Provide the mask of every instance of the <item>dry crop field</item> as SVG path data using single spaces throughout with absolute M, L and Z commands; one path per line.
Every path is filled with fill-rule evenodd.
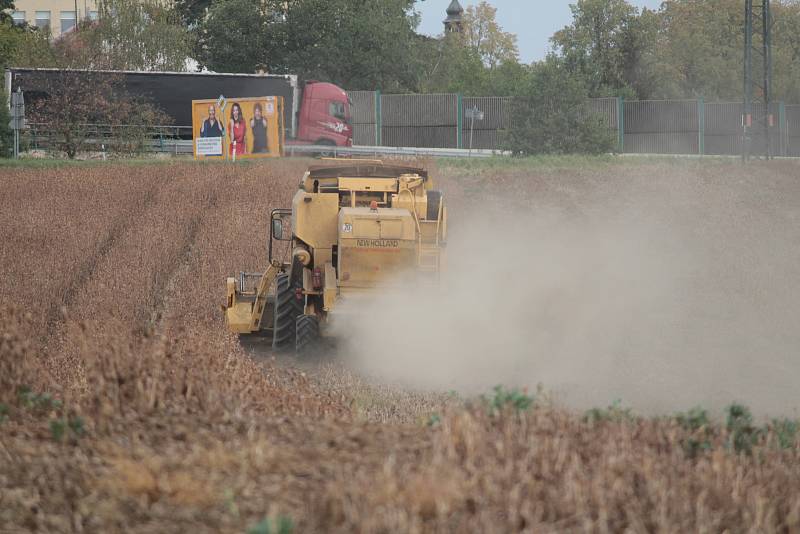
M 298 368 L 285 358 L 255 358 L 224 330 L 219 310 L 225 275 L 263 267 L 268 209 L 287 205 L 308 160 L 232 165 L 172 163 L 0 167 L 0 532 L 691 532 L 800 532 L 800 448 L 794 420 L 769 418 L 797 381 L 797 367 L 787 363 L 778 373 L 788 384 L 764 384 L 763 413 L 754 419 L 735 408 L 712 420 L 701 410 L 638 416 L 618 405 L 587 412 L 508 386 L 482 398 L 387 385 L 342 365 L 327 363 Z M 797 334 L 785 326 L 796 320 L 797 277 L 785 284 L 764 282 L 754 297 L 744 280 L 761 258 L 773 277 L 796 274 L 800 191 L 797 163 L 775 162 L 743 168 L 734 163 L 587 160 L 502 165 L 423 162 L 437 173 L 450 203 L 453 232 L 481 207 L 554 211 L 558 217 L 591 221 L 599 214 L 624 212 L 641 218 L 668 205 L 668 217 L 688 247 L 732 268 L 712 273 L 716 286 L 699 277 L 691 292 L 759 309 L 758 338 L 779 337 L 784 346 L 755 344 L 747 350 L 797 349 Z M 681 330 L 701 353 L 689 367 L 724 382 L 719 360 L 704 366 L 701 352 L 729 353 L 729 347 L 702 339 L 690 325 Z M 687 310 L 722 334 L 722 322 L 742 332 L 745 315 L 720 316 L 692 301 Z M 703 393 L 708 384 L 699 383 L 674 391 L 675 397 Z M 742 351 L 744 369 L 731 386 L 753 376 Z M 757 386 L 753 398 L 727 398 L 758 404 Z M 445 353 L 425 355 L 431 360 L 453 358 Z

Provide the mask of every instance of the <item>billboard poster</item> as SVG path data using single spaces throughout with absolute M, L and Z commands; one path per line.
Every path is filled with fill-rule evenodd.
M 219 99 L 192 100 L 193 143 L 195 159 L 243 159 L 281 156 L 283 144 L 283 98 L 274 96 L 239 98 L 221 96 Z

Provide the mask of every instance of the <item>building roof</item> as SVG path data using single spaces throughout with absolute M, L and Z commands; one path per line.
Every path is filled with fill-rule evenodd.
M 452 0 L 446 11 L 447 17 L 444 21 L 445 30 L 448 32 L 460 32 L 462 23 L 462 15 L 464 11 L 458 0 Z
M 459 15 L 463 14 L 464 10 L 458 1 L 459 0 L 452 0 L 446 11 L 449 19 L 455 15 Z

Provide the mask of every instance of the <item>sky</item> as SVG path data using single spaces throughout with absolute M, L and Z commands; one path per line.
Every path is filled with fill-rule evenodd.
M 550 49 L 549 38 L 558 30 L 569 24 L 572 19 L 569 5 L 577 0 L 487 0 L 497 9 L 496 20 L 504 31 L 516 34 L 521 61 L 526 63 L 543 59 Z M 447 17 L 445 11 L 451 0 L 417 0 L 416 9 L 421 15 L 421 21 L 417 32 L 433 36 L 442 33 L 443 29 L 442 21 Z M 656 9 L 660 6 L 662 0 L 628 0 L 635 6 Z M 479 4 L 479 0 L 460 0 L 462 7 Z

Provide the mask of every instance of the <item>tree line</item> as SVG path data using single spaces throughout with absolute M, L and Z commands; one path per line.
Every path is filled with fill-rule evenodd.
M 580 103 L 591 97 L 618 96 L 641 99 L 705 98 L 709 100 L 741 100 L 744 14 L 742 0 L 665 0 L 658 9 L 639 9 L 625 0 L 577 0 L 571 7 L 573 21 L 550 37 L 551 51 L 544 59 L 528 64 L 520 61 L 515 35 L 504 31 L 495 21 L 496 9 L 484 1 L 465 9 L 462 31 L 431 37 L 418 33 L 419 17 L 413 0 L 116 0 L 98 0 L 99 20 L 81 22 L 75 31 L 54 41 L 44 30 L 14 26 L 7 15 L 0 22 L 0 65 L 181 71 L 195 68 L 223 72 L 261 72 L 298 74 L 299 78 L 331 81 L 349 90 L 379 90 L 398 93 L 458 92 L 468 96 L 514 96 L 517 112 L 533 114 L 534 122 L 526 127 L 533 133 L 541 124 L 552 123 L 559 128 L 584 128 L 586 114 Z M 773 95 L 776 100 L 800 103 L 800 0 L 775 0 L 773 4 Z M 596 145 L 600 130 L 591 124 L 584 135 L 562 135 L 518 149 L 574 150 Z M 10 8 L 10 0 L 0 0 L 1 7 Z M 575 120 L 557 121 L 566 114 Z M 605 150 L 611 144 L 603 142 L 598 149 Z

